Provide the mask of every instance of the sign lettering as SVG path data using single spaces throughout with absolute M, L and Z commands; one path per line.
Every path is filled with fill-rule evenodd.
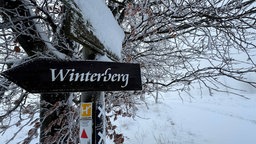
M 107 82 L 111 81 L 112 82 L 120 82 L 124 83 L 120 86 L 123 88 L 127 86 L 129 81 L 129 74 L 125 73 L 121 74 L 114 73 L 110 73 L 111 69 L 112 68 L 108 68 L 102 73 L 91 73 L 90 71 L 86 72 L 81 72 L 83 73 L 76 72 L 76 69 L 58 69 L 60 70 L 54 69 L 50 69 L 51 75 L 51 80 L 52 82 L 56 81 L 60 81 L 61 82 L 66 80 L 70 82 L 78 82 L 76 81 L 83 82 L 101 82 L 99 81 Z

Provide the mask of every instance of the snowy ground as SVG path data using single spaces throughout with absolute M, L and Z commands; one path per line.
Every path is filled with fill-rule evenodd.
M 119 125 L 118 130 L 124 133 L 125 137 L 125 144 L 256 144 L 256 139 L 255 135 L 256 131 L 256 94 L 247 94 L 248 99 L 228 94 L 215 95 L 214 97 L 203 95 L 205 96 L 194 96 L 194 98 L 188 97 L 183 97 L 183 101 L 176 95 L 169 93 L 164 93 L 162 96 L 159 104 L 155 104 L 152 98 L 147 98 L 149 109 L 144 106 L 140 106 L 139 109 L 138 116 L 134 120 L 129 118 L 120 118 L 116 123 Z
M 256 144 L 256 139 L 255 135 L 256 131 L 256 94 L 247 94 L 245 95 L 251 99 L 247 99 L 229 94 L 217 94 L 213 97 L 205 95 L 199 96 L 194 95 L 194 98 L 183 96 L 183 102 L 175 93 L 165 93 L 161 95 L 159 104 L 155 104 L 152 97 L 147 97 L 146 100 L 148 105 L 148 109 L 145 105 L 138 106 L 139 110 L 137 113 L 138 117 L 134 119 L 130 118 L 123 118 L 121 117 L 115 122 L 118 126 L 118 131 L 123 133 L 125 137 L 125 144 Z M 13 132 L 10 128 L 4 135 L 0 135 L 0 142 L 1 144 L 6 142 L 6 138 L 13 135 Z M 26 133 L 19 135 L 11 144 L 17 143 L 21 141 Z M 107 144 L 113 144 L 108 139 Z M 33 140 L 33 144 L 35 144 L 37 140 Z

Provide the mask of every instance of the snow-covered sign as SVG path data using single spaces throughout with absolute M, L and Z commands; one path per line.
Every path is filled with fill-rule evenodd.
M 82 12 L 84 20 L 88 21 L 92 26 L 94 28 L 91 30 L 96 37 L 97 37 L 107 50 L 113 53 L 119 57 L 120 58 L 121 56 L 122 42 L 124 38 L 124 33 L 122 29 L 117 22 L 110 10 L 106 5 L 103 0 L 75 0 L 75 2 Z

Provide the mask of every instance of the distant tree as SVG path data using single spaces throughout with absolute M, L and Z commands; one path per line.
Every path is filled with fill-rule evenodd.
M 255 0 L 169 0 L 106 0 L 107 4 L 118 21 L 125 31 L 126 37 L 123 44 L 122 61 L 129 63 L 141 63 L 143 90 L 136 92 L 106 92 L 107 112 L 114 111 L 109 117 L 116 119 L 118 115 L 131 116 L 136 109 L 135 100 L 139 98 L 143 99 L 143 94 L 153 94 L 156 90 L 163 91 L 171 90 L 179 92 L 183 91 L 187 92 L 197 84 L 201 87 L 207 87 L 211 95 L 214 91 L 227 92 L 227 88 L 232 92 L 238 94 L 237 88 L 232 88 L 220 80 L 221 76 L 245 83 L 255 88 L 256 82 L 245 77 L 248 73 L 255 77 L 256 67 L 255 63 L 256 45 L 256 4 Z M 72 0 L 0 0 L 0 61 L 1 71 L 5 70 L 19 64 L 28 59 L 36 57 L 48 57 L 62 59 L 91 59 L 95 58 L 95 53 L 104 54 L 103 46 L 90 32 L 90 24 L 84 22 L 78 9 Z M 7 143 L 11 142 L 24 126 L 32 127 L 22 143 L 28 143 L 37 135 L 37 131 L 40 125 L 40 120 L 38 119 L 39 107 L 38 95 L 32 95 L 8 81 L 0 76 L 0 134 L 5 132 L 9 128 L 16 125 L 21 127 Z M 59 119 L 54 119 L 52 123 L 46 127 L 49 131 L 54 128 L 62 128 L 58 131 L 52 131 L 54 142 L 67 141 L 71 143 L 77 143 L 78 137 L 77 121 L 69 123 L 70 119 L 78 119 L 77 110 L 80 93 L 66 93 L 55 95 L 45 95 L 44 97 L 52 97 L 53 101 L 41 99 L 41 103 L 45 103 L 46 115 L 52 112 L 60 115 Z M 122 135 L 118 135 L 113 131 L 117 127 L 108 123 L 109 137 L 115 138 L 115 142 L 120 144 L 123 140 Z M 113 61 L 119 61 L 114 54 L 106 52 Z M 66 115 L 62 114 L 67 111 Z

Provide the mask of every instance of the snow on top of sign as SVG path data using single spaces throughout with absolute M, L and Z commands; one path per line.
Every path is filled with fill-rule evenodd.
M 124 38 L 124 32 L 117 22 L 110 10 L 106 5 L 104 1 L 102 0 L 75 0 L 76 3 L 81 10 L 83 14 L 83 18 L 87 21 L 89 21 L 93 28 L 93 33 L 102 43 L 109 51 L 115 54 L 120 58 L 121 56 L 122 42 Z
M 96 55 L 96 60 L 99 61 L 104 61 L 111 62 L 113 60 L 109 59 L 106 55 Z

